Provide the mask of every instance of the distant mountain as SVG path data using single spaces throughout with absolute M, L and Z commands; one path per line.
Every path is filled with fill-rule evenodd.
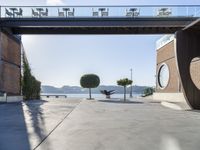
M 57 93 L 62 94 L 60 93 L 67 94 L 83 94 L 88 93 L 88 89 L 83 88 L 78 86 L 64 86 L 60 88 L 59 88 L 52 86 L 44 85 L 40 88 L 42 88 L 41 92 L 44 93 Z M 121 86 L 106 85 L 102 85 L 97 88 L 92 89 L 92 93 L 97 94 L 101 93 L 100 92 L 100 90 L 114 90 L 117 92 L 115 93 L 122 94 L 123 92 L 123 87 Z M 136 93 L 141 94 L 147 86 L 133 86 L 133 93 Z M 130 87 L 127 88 L 127 93 L 130 93 Z

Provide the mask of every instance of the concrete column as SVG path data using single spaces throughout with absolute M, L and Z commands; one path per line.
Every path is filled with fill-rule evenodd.
M 200 57 L 200 36 L 197 32 L 189 31 L 178 31 L 176 34 L 176 55 L 177 63 L 179 74 L 180 79 L 182 84 L 183 92 L 188 103 L 192 108 L 196 109 L 200 109 L 200 90 L 196 87 L 194 82 L 192 81 L 190 71 L 190 66 L 193 59 L 193 58 L 198 57 Z M 199 69 L 195 70 L 198 71 Z

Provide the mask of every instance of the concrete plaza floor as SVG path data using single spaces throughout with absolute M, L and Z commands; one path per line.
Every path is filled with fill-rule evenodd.
M 0 105 L 0 150 L 27 150 L 31 149 L 46 150 L 189 150 L 199 150 L 200 146 L 200 112 L 196 111 L 181 111 L 169 109 L 162 106 L 158 103 L 154 103 L 141 99 L 135 99 L 129 103 L 124 103 L 117 101 L 109 101 L 83 100 L 73 99 L 75 100 L 59 101 L 33 101 L 21 104 L 4 104 Z

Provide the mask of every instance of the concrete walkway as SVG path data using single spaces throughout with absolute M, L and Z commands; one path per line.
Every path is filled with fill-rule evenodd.
M 38 110 L 28 112 L 30 109 L 26 108 L 28 104 L 33 109 L 39 109 L 34 103 L 34 106 L 30 103 L 23 106 L 25 117 L 25 127 L 21 126 L 19 130 L 15 125 L 15 129 L 10 123 L 10 126 L 2 126 L 3 121 L 7 122 L 6 118 L 1 118 L 0 125 L 0 133 L 4 132 L 0 136 L 0 149 L 5 150 L 8 146 L 4 143 L 8 140 L 11 145 L 16 148 L 17 142 L 12 143 L 9 139 L 4 129 L 8 132 L 14 132 L 16 135 L 19 134 L 19 138 L 28 140 L 20 141 L 26 145 L 31 149 L 44 150 L 189 150 L 199 150 L 200 144 L 200 112 L 194 111 L 179 111 L 166 108 L 157 103 L 143 102 L 142 98 L 139 100 L 133 100 L 136 102 L 129 103 L 125 103 L 109 101 L 92 101 L 84 100 L 80 102 L 74 102 L 73 104 L 64 102 L 47 102 L 42 105 L 42 113 L 38 114 Z M 21 121 L 15 119 L 12 123 L 15 124 Z M 39 119 L 33 119 L 37 115 Z M 0 104 L 0 110 L 3 108 Z M 29 116 L 33 116 L 32 119 L 28 117 Z M 40 126 L 37 126 L 39 121 Z M 32 115 L 31 112 L 35 112 Z M 23 150 L 23 147 L 19 149 Z M 4 138 L 6 136 L 6 140 Z
M 50 133 L 54 131 L 54 130 L 70 113 L 80 102 L 80 100 L 74 99 L 73 100 L 63 101 L 49 101 L 37 100 L 31 101 L 24 103 L 0 104 L 0 150 L 27 150 L 36 148 Z

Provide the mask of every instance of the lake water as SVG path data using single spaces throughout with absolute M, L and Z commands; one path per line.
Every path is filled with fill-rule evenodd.
M 41 97 L 43 95 L 65 95 L 69 98 L 88 98 L 89 96 L 89 94 L 64 94 L 50 93 L 41 93 Z M 92 98 L 105 98 L 105 95 L 101 94 L 92 94 Z M 122 98 L 125 96 L 122 94 L 115 94 L 111 95 L 111 98 Z M 141 94 L 137 94 L 133 93 L 133 97 L 137 97 L 141 96 Z M 129 98 L 130 94 L 126 94 L 127 98 Z

